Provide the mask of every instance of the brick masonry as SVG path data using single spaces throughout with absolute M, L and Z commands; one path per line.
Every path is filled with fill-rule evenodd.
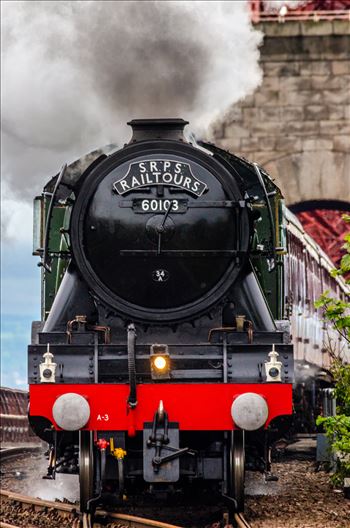
M 308 200 L 350 200 L 350 22 L 343 20 L 338 21 L 300 22 L 294 21 L 282 23 L 264 22 L 256 27 L 265 34 L 261 54 L 261 67 L 263 71 L 263 81 L 256 91 L 232 107 L 223 119 L 212 126 L 211 139 L 218 144 L 236 154 L 241 155 L 264 166 L 280 186 L 285 196 L 287 204 L 294 204 Z

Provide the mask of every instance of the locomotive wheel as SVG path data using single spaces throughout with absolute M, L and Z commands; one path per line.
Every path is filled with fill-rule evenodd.
M 245 470 L 245 456 L 244 435 L 244 431 L 236 430 L 231 433 L 230 460 L 229 468 L 230 472 L 230 495 L 237 501 L 237 509 L 239 512 L 244 511 L 244 492 Z
M 88 512 L 88 503 L 93 497 L 93 493 L 94 489 L 93 484 L 94 479 L 93 456 L 93 433 L 90 431 L 79 431 L 79 474 L 80 496 L 80 512 Z

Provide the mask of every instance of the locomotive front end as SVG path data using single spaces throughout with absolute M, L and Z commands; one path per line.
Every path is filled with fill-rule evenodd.
M 187 122 L 177 119 L 132 121 L 133 137 L 127 146 L 108 155 L 99 153 L 84 170 L 68 167 L 50 183 L 51 201 L 43 204 L 46 224 L 41 251 L 45 289 L 43 323 L 37 326 L 29 352 L 30 418 L 35 432 L 51 444 L 49 477 L 57 471 L 75 472 L 79 467 L 82 510 L 93 509 L 108 492 L 118 503 L 125 493 L 182 494 L 194 481 L 200 489 L 226 497 L 232 508 L 243 509 L 245 451 L 252 447 L 261 470 L 270 473 L 268 429 L 272 421 L 292 413 L 293 356 L 287 323 L 280 321 L 281 308 L 266 297 L 267 284 L 281 282 L 276 236 L 279 228 L 271 212 L 271 200 L 278 214 L 281 198 L 272 182 L 259 168 L 211 145 L 194 145 L 186 141 L 182 131 Z M 58 235 L 60 252 L 52 248 Z M 55 286 L 50 280 L 50 272 L 56 272 Z
M 149 323 L 174 323 L 196 319 L 220 300 L 236 279 L 248 252 L 250 240 L 250 225 L 246 204 L 236 182 L 224 167 L 207 154 L 178 139 L 179 126 L 186 124 L 180 120 L 160 122 L 154 132 L 160 139 L 149 139 L 148 121 L 130 122 L 137 131 L 136 140 L 101 164 L 88 176 L 81 189 L 72 213 L 70 237 L 74 259 L 80 271 L 99 300 L 127 320 Z M 177 140 L 163 140 L 162 136 L 169 138 L 174 128 Z

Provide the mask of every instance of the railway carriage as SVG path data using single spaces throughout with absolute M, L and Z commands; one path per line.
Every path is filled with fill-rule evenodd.
M 189 487 L 221 495 L 233 511 L 244 509 L 244 467 L 262 471 L 271 479 L 270 446 L 292 426 L 293 389 L 309 392 L 306 371 L 312 365 L 313 392 L 328 381 L 328 360 L 322 350 L 322 323 L 313 303 L 327 283 L 342 296 L 346 290 L 341 280 L 328 278 L 329 261 L 316 244 L 306 236 L 296 218 L 286 210 L 281 192 L 262 168 L 208 143 L 188 143 L 182 133 L 187 122 L 179 119 L 132 120 L 133 138 L 121 149 L 112 148 L 97 151 L 66 167 L 45 185 L 42 195 L 35 199 L 35 220 L 34 253 L 42 258 L 42 320 L 33 323 L 33 338 L 28 350 L 28 366 L 30 390 L 30 420 L 35 433 L 51 445 L 47 478 L 54 478 L 56 472 L 80 473 L 81 510 L 91 511 L 104 500 L 121 501 L 124 495 L 163 497 L 185 495 Z M 310 427 L 301 408 L 299 425 Z M 315 397 L 308 402 L 310 417 L 315 409 Z

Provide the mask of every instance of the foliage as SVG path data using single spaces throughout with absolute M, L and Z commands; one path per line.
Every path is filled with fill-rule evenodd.
M 343 363 L 341 359 L 333 356 L 332 371 L 335 383 L 335 395 L 337 402 L 337 412 L 336 416 L 325 417 L 319 416 L 316 423 L 323 426 L 325 432 L 330 441 L 332 451 L 335 455 L 336 459 L 336 470 L 332 478 L 334 484 L 342 486 L 344 477 L 350 477 L 350 364 Z M 332 324 L 335 330 L 350 344 L 350 301 L 337 299 L 329 296 L 329 291 L 325 291 L 315 303 L 315 307 L 323 309 L 324 319 Z M 331 276 L 342 276 L 346 277 L 350 271 L 350 232 L 344 236 L 345 243 L 342 248 L 346 250 L 346 254 L 342 257 L 339 269 L 332 271 Z M 343 220 L 350 224 L 350 215 L 343 215 Z M 350 280 L 345 280 L 349 284 Z
M 346 252 L 342 257 L 339 269 L 332 270 L 331 274 L 333 277 L 341 275 L 341 276 L 345 276 L 346 283 L 350 284 L 350 278 L 346 278 L 350 271 L 350 232 L 345 234 L 344 239 L 345 242 L 342 247 Z M 346 223 L 350 223 L 350 215 L 345 214 L 341 217 Z
M 329 289 L 320 296 L 320 298 L 315 303 L 315 308 L 323 308 L 323 315 L 325 319 L 331 322 L 334 327 L 339 333 L 345 339 L 350 343 L 350 317 L 349 313 L 350 307 L 350 302 L 340 300 L 329 296 Z
M 335 455 L 336 459 L 336 470 L 332 478 L 334 485 L 342 485 L 345 477 L 350 477 L 350 365 L 342 363 L 340 359 L 333 360 L 332 371 L 335 382 L 335 396 L 337 400 L 337 412 L 336 416 L 323 417 L 319 416 L 316 422 L 318 426 L 323 426 L 325 432 L 330 441 L 332 451 Z

